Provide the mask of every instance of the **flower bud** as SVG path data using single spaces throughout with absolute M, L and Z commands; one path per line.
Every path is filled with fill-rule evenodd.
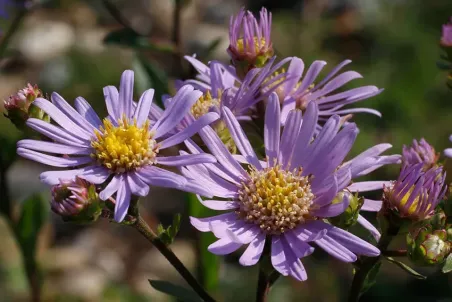
M 231 58 L 232 63 L 236 68 L 237 74 L 242 80 L 249 70 L 258 67 L 263 67 L 268 60 L 274 55 L 271 38 L 271 13 L 268 13 L 266 9 L 262 8 L 260 12 L 260 20 L 258 22 L 251 12 L 241 9 L 237 16 L 231 18 L 229 32 L 230 45 L 227 50 Z
M 30 117 L 37 118 L 42 120 L 49 121 L 49 117 L 39 108 L 32 104 L 36 98 L 43 97 L 41 90 L 40 91 L 36 84 L 35 86 L 28 84 L 26 87 L 18 91 L 15 95 L 11 95 L 8 99 L 4 101 L 4 106 L 7 112 L 8 113 L 4 115 L 11 120 L 11 121 L 18 129 L 23 130 L 25 129 L 25 124 L 26 120 Z
M 76 178 L 76 181 L 68 180 L 60 180 L 60 184 L 56 185 L 52 188 L 52 192 L 51 207 L 52 211 L 60 215 L 65 221 L 86 222 L 94 222 L 100 216 L 103 204 L 98 197 L 95 186 L 80 178 Z
M 443 229 L 434 231 L 430 225 L 423 226 L 413 229 L 408 233 L 406 239 L 408 256 L 411 261 L 417 265 L 424 266 L 430 266 L 438 264 L 444 261 L 450 251 L 450 243 L 447 239 L 447 232 Z
M 413 165 L 417 164 L 422 163 L 424 170 L 428 170 L 436 164 L 439 158 L 439 153 L 436 153 L 434 148 L 429 144 L 428 144 L 423 137 L 419 142 L 414 139 L 411 146 L 403 146 L 402 157 L 402 165 Z
M 445 184 L 445 172 L 443 172 L 442 167 L 434 167 L 424 172 L 423 163 L 412 165 L 405 165 L 402 169 L 397 181 L 393 182 L 390 186 L 384 188 L 383 202 L 385 212 L 390 211 L 400 218 L 407 218 L 413 221 L 418 221 L 430 218 L 435 212 L 435 210 L 440 201 L 444 198 L 447 188 Z
M 337 194 L 332 203 L 332 204 L 343 202 L 344 198 L 348 198 L 350 202 L 346 210 L 341 214 L 335 217 L 330 218 L 329 221 L 334 225 L 341 228 L 346 229 L 356 224 L 358 218 L 359 212 L 364 202 L 364 198 L 356 196 L 351 193 L 347 191 L 342 191 Z
M 442 30 L 441 42 L 439 43 L 444 47 L 452 47 L 452 18 L 451 18 L 449 23 L 443 25 Z

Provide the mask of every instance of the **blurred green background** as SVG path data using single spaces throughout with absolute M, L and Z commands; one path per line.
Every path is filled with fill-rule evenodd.
M 383 93 L 357 105 L 379 110 L 384 118 L 361 114 L 354 118 L 361 131 L 352 153 L 356 154 L 377 143 L 390 142 L 394 147 L 390 153 L 400 153 L 402 145 L 423 137 L 439 152 L 451 144 L 448 139 L 452 131 L 452 92 L 446 88 L 446 74 L 435 67 L 441 53 L 439 44 L 442 26 L 452 14 L 452 0 L 280 0 L 186 0 L 181 2 L 179 39 L 172 39 L 175 0 L 124 0 L 110 1 L 121 15 L 121 20 L 145 38 L 135 43 L 134 49 L 113 43 L 103 43 L 110 32 L 123 28 L 99 0 L 85 1 L 57 0 L 48 1 L 28 14 L 9 45 L 10 57 L 1 62 L 0 95 L 5 99 L 27 83 L 37 83 L 44 93 L 58 92 L 71 102 L 78 96 L 84 96 L 100 113 L 104 111 L 102 86 L 117 85 L 122 71 L 128 67 L 136 70 L 137 94 L 152 86 L 164 93 L 166 83 L 171 91 L 173 80 L 190 76 L 194 73 L 179 55 L 150 48 L 149 43 L 159 48 L 178 47 L 183 55 L 196 53 L 205 61 L 214 58 L 227 62 L 228 30 L 229 16 L 244 6 L 256 12 L 264 5 L 273 13 L 273 44 L 279 57 L 300 56 L 307 65 L 318 59 L 328 61 L 326 72 L 346 58 L 354 60 L 348 67 L 361 73 L 365 78 L 353 82 L 348 86 L 373 85 L 386 89 Z M 36 257 L 44 275 L 43 301 L 172 301 L 169 297 L 152 289 L 147 279 L 162 279 L 184 284 L 160 255 L 132 230 L 103 221 L 90 226 L 68 225 L 52 214 L 40 233 Z M 172 249 L 191 270 L 202 275 L 208 287 L 216 292 L 220 301 L 253 301 L 258 269 L 239 267 L 237 254 L 219 259 L 219 286 L 209 269 L 199 270 L 201 258 L 206 252 L 199 246 L 199 235 L 189 226 L 187 214 L 193 203 L 183 193 L 155 188 L 144 203 L 146 220 L 154 226 L 159 222 L 169 224 L 175 212 L 185 213 L 181 231 Z M 335 261 L 319 251 L 304 261 L 308 272 L 309 280 L 301 284 L 288 278 L 280 278 L 271 292 L 269 301 L 345 301 L 352 276 L 352 266 Z M 417 269 L 429 277 L 426 281 L 416 280 L 393 265 L 385 262 L 375 286 L 363 296 L 362 301 L 452 301 L 452 277 L 438 273 L 435 269 Z M 29 301 L 29 291 L 19 251 L 7 223 L 3 219 L 0 223 L 0 301 Z M 48 189 L 39 183 L 38 176 L 45 167 L 18 159 L 5 171 L 9 196 L 15 209 L 19 209 L 22 201 L 33 192 L 42 192 L 48 198 Z M 0 136 L 3 159 L 13 157 L 15 143 L 21 135 L 6 118 L 0 118 Z M 371 175 L 376 179 L 394 179 L 398 167 L 386 167 Z M 9 6 L 11 19 L 1 21 L 1 28 L 6 31 L 16 12 Z M 0 193 L 1 203 L 9 197 L 3 187 Z M 215 271 L 216 261 L 211 259 L 206 262 Z M 150 67 L 156 76 L 149 77 L 145 69 Z M 394 245 L 403 247 L 403 236 Z M 360 235 L 369 236 L 360 229 L 356 228 Z M 112 38 L 110 42 L 125 42 Z M 142 65 L 144 59 L 150 66 Z

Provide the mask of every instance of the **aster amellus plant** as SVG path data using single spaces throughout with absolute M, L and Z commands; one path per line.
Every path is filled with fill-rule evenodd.
M 383 89 L 373 85 L 346 87 L 351 81 L 364 77 L 356 71 L 342 71 L 351 61 L 346 59 L 323 75 L 326 61 L 316 57 L 311 63 L 295 56 L 279 58 L 271 37 L 272 15 L 263 7 L 257 16 L 243 8 L 230 19 L 228 48 L 224 50 L 231 58 L 224 63 L 214 59 L 207 63 L 195 54 L 183 57 L 194 67 L 195 75 L 189 75 L 180 67 L 180 80 L 154 81 L 164 87 L 155 87 L 161 99 L 154 101 L 154 89 L 148 87 L 138 98 L 134 98 L 134 71 L 124 70 L 118 87 L 110 86 L 102 88 L 107 116 L 101 117 L 83 97 L 76 98 L 73 107 L 55 91 L 49 97 L 35 85 L 28 85 L 4 101 L 5 114 L 23 134 L 17 145 L 17 155 L 53 168 L 40 174 L 40 180 L 50 188 L 49 208 L 65 221 L 87 224 L 103 218 L 115 224 L 135 228 L 163 255 L 189 285 L 191 290 L 167 283 L 149 282 L 158 290 L 191 301 L 217 301 L 192 274 L 170 249 L 179 229 L 182 215 L 175 213 L 171 226 L 158 225 L 155 230 L 146 224 L 142 197 L 154 197 L 152 187 L 162 187 L 184 191 L 191 203 L 185 221 L 200 232 L 199 248 L 206 249 L 211 253 L 220 256 L 233 254 L 243 267 L 259 266 L 256 302 L 266 301 L 270 289 L 281 275 L 303 282 L 309 277 L 303 263 L 305 258 L 320 250 L 345 263 L 353 263 L 353 274 L 348 301 L 355 301 L 374 284 L 382 262 L 387 260 L 417 277 L 423 277 L 407 264 L 393 258 L 402 256 L 414 266 L 442 266 L 442 272 L 452 271 L 452 205 L 448 200 L 451 191 L 447 179 L 448 164 L 423 137 L 402 148 L 401 155 L 384 153 L 392 148 L 379 133 L 374 142 L 360 151 L 353 148 L 359 132 L 358 125 L 351 120 L 354 113 L 368 113 L 382 117 L 378 110 L 354 107 L 360 102 L 382 93 Z M 25 260 L 31 287 L 40 286 L 38 264 L 28 245 L 29 233 L 18 229 L 27 215 L 22 213 L 18 227 L 10 216 L 23 255 L 32 255 L 32 261 Z M 445 24 L 440 44 L 449 54 L 452 44 L 452 25 Z M 393 247 L 401 242 L 392 240 L 403 234 L 406 240 L 403 248 Z M 157 74 L 148 65 L 145 71 L 153 82 Z M 32 288 L 33 301 L 39 301 L 39 289 Z M 214 256 L 201 250 L 201 261 Z M 444 156 L 452 158 L 452 149 L 445 149 Z M 0 43 L 0 58 L 6 45 Z M 310 274 L 314 274 L 317 265 L 311 265 Z M 213 233 L 214 240 L 201 233 Z M 33 219 L 37 205 L 32 203 Z M 119 14 L 110 3 L 108 9 Z M 210 288 L 217 296 L 221 291 Z M 352 232 L 363 229 L 358 236 Z

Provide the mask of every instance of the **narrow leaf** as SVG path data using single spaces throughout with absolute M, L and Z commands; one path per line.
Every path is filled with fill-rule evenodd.
M 418 279 L 420 279 L 425 280 L 427 277 L 417 272 L 413 269 L 407 265 L 399 261 L 398 261 L 391 257 L 385 257 L 388 261 L 398 266 L 405 271 L 414 277 Z
M 136 80 L 142 82 L 143 86 L 148 87 L 144 89 L 154 88 L 155 92 L 154 101 L 161 107 L 163 108 L 162 101 L 162 97 L 164 94 L 168 94 L 169 90 L 168 85 L 168 79 L 166 73 L 162 70 L 155 64 L 152 64 L 147 58 L 140 54 L 137 54 L 136 66 L 135 71 L 140 71 L 139 73 L 140 79 Z
M 203 300 L 193 291 L 189 289 L 171 283 L 166 281 L 154 280 L 149 280 L 150 285 L 156 290 L 164 293 L 174 297 L 181 301 L 186 302 L 202 302 Z
M 364 284 L 361 290 L 361 294 L 365 293 L 367 291 L 373 286 L 376 284 L 376 279 L 380 269 L 382 263 L 379 260 L 379 262 L 375 264 L 366 277 Z

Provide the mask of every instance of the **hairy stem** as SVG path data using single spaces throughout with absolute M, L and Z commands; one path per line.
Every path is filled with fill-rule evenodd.
M 354 276 L 350 290 L 348 302 L 355 302 L 359 300 L 364 285 L 367 277 L 369 273 L 380 261 L 382 256 L 386 251 L 390 243 L 394 237 L 398 234 L 400 227 L 394 225 L 390 225 L 385 233 L 383 233 L 381 238 L 377 245 L 381 252 L 380 256 L 374 257 L 362 257 L 361 261 L 357 265 L 356 271 Z
M 198 282 L 184 265 L 177 257 L 171 249 L 164 243 L 160 239 L 151 229 L 147 223 L 143 220 L 141 216 L 138 216 L 136 222 L 133 226 L 135 228 L 155 247 L 159 250 L 159 251 L 171 264 L 191 287 L 204 301 L 211 302 L 215 301 L 205 290 Z

